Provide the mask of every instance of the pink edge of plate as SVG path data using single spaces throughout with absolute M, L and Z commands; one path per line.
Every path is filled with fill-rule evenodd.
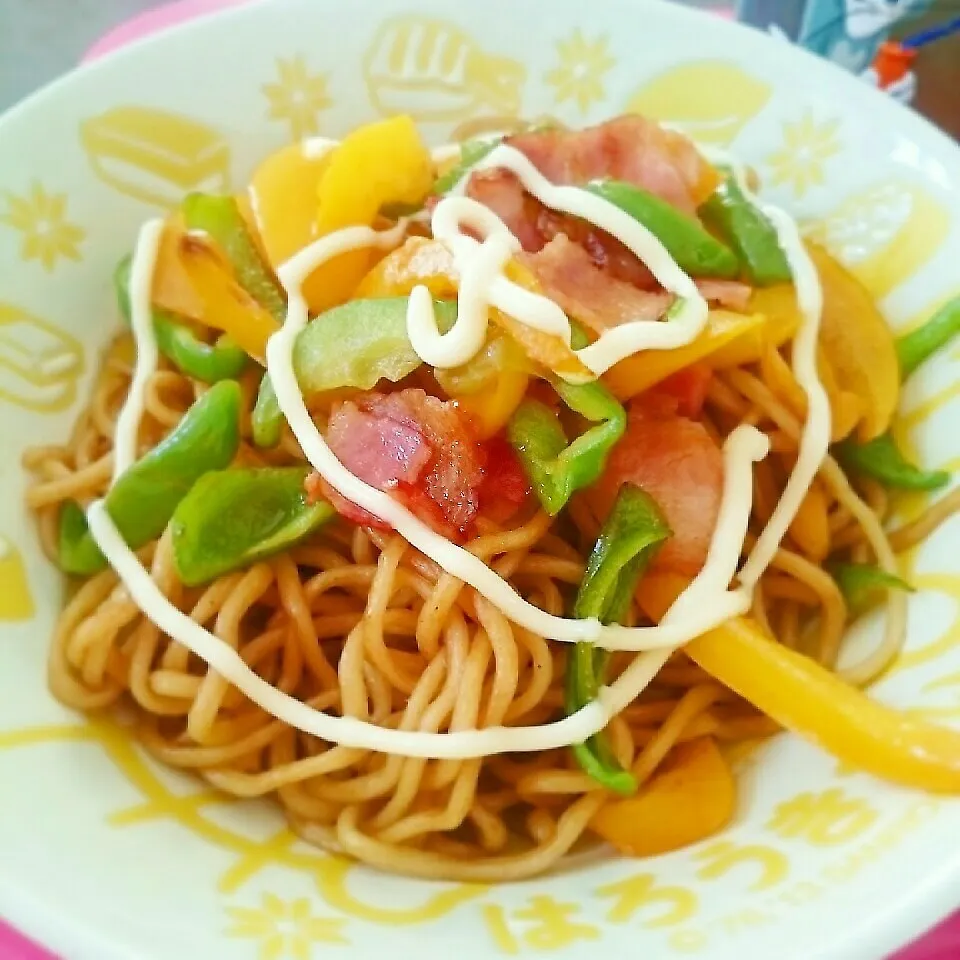
M 103 56 L 131 42 L 180 24 L 191 19 L 247 2 L 247 0 L 178 0 L 145 12 L 121 24 L 102 37 L 83 55 L 81 62 L 85 63 Z
M 0 919 L 0 960 L 57 960 L 54 954 L 48 952 L 35 943 L 22 936 L 11 927 L 5 924 Z
M 157 8 L 146 12 L 120 25 L 99 39 L 83 56 L 81 62 L 92 61 L 134 41 L 177 25 L 193 18 L 218 11 L 248 1 L 244 0 L 176 0 Z M 960 917 L 954 916 L 940 925 L 928 935 L 896 956 L 893 960 L 953 960 L 960 955 Z M 55 956 L 19 934 L 0 919 L 0 960 L 56 960 Z M 722 16 L 733 17 L 731 10 L 717 11 Z

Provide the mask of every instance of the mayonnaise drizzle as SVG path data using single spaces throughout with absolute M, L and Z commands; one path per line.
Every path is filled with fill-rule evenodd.
M 152 281 L 164 226 L 162 219 L 152 219 L 141 227 L 131 268 L 129 288 L 132 330 L 136 347 L 135 366 L 127 397 L 116 423 L 114 437 L 112 484 L 119 478 L 136 460 L 138 430 L 143 414 L 146 388 L 158 365 L 158 350 L 152 324 L 151 295 Z
M 805 248 L 795 220 L 783 209 L 763 201 L 749 189 L 742 164 L 724 151 L 698 147 L 712 163 L 731 167 L 745 197 L 771 221 L 792 272 L 796 296 L 802 320 L 792 345 L 792 367 L 796 380 L 807 397 L 807 415 L 800 437 L 797 461 L 773 512 L 739 574 L 740 583 L 749 588 L 755 586 L 775 555 L 788 528 L 795 517 L 828 451 L 831 433 L 831 411 L 828 397 L 817 372 L 817 346 L 823 306 L 823 293 L 816 268 Z
M 740 574 L 741 587 L 731 590 L 751 510 L 752 464 L 768 452 L 768 438 L 749 425 L 736 428 L 723 444 L 724 482 L 718 519 L 703 569 L 656 627 L 628 628 L 554 617 L 527 603 L 485 563 L 432 531 L 387 494 L 365 484 L 340 464 L 309 417 L 291 366 L 294 341 L 309 319 L 301 285 L 319 264 L 342 253 L 365 246 L 392 247 L 403 239 L 406 223 L 380 233 L 364 227 L 347 228 L 313 243 L 281 268 L 278 276 L 289 297 L 287 323 L 268 343 L 267 361 L 280 406 L 309 461 L 339 493 L 393 525 L 411 544 L 497 605 L 511 621 L 549 638 L 566 641 L 587 640 L 609 649 L 644 650 L 612 685 L 602 688 L 598 699 L 566 719 L 544 725 L 436 733 L 388 729 L 364 721 L 327 715 L 276 689 L 252 671 L 235 651 L 171 604 L 123 540 L 100 500 L 90 505 L 87 516 L 92 535 L 142 611 L 154 624 L 190 649 L 265 710 L 293 727 L 346 746 L 425 758 L 470 758 L 510 751 L 538 751 L 580 742 L 600 730 L 644 689 L 677 646 L 749 609 L 752 587 L 772 557 L 822 459 L 829 437 L 829 406 L 816 372 L 816 341 L 821 309 L 820 284 L 791 217 L 776 207 L 760 205 L 777 227 L 778 237 L 793 270 L 804 321 L 794 343 L 794 370 L 810 402 L 797 465 L 770 521 Z M 460 256 L 461 286 L 467 324 L 458 336 L 474 343 L 488 304 L 508 303 L 507 311 L 532 325 L 555 329 L 569 341 L 569 324 L 564 315 L 561 328 L 555 303 L 510 283 L 499 270 L 519 244 L 499 218 L 463 197 L 443 200 L 434 213 L 434 226 Z M 163 224 L 154 220 L 141 230 L 131 277 L 131 312 L 138 357 L 133 382 L 117 425 L 114 480 L 134 461 L 145 386 L 158 362 L 150 311 L 150 286 Z M 582 189 L 549 185 L 519 152 L 502 146 L 478 166 L 506 166 L 520 176 L 526 187 L 548 205 L 586 218 L 627 242 L 615 221 L 620 210 Z M 644 239 L 631 246 L 667 288 L 689 301 L 682 291 L 695 287 L 653 236 L 659 251 Z M 427 349 L 457 357 L 457 337 L 446 341 L 424 322 L 430 298 L 414 291 L 412 328 Z M 688 302 L 677 318 L 658 327 L 672 327 L 681 319 L 694 329 Z M 472 226 L 484 238 L 479 242 L 460 233 L 461 222 Z M 687 343 L 699 333 L 699 327 L 679 343 L 631 349 L 667 349 Z M 627 324 L 636 340 L 651 322 Z M 617 353 L 613 350 L 592 357 L 596 366 Z M 597 212 L 593 200 L 613 210 Z M 664 253 L 669 263 L 649 263 Z
M 438 203 L 433 215 L 433 235 L 451 246 L 462 282 L 458 297 L 458 318 L 453 328 L 442 337 L 437 329 L 432 302 L 421 296 L 411 302 L 408 312 L 408 331 L 415 350 L 434 367 L 455 367 L 472 358 L 467 346 L 483 343 L 488 305 L 494 305 L 527 325 L 559 335 L 569 346 L 571 337 L 570 323 L 560 307 L 543 297 L 532 300 L 530 293 L 500 274 L 494 283 L 479 284 L 491 264 L 504 254 L 510 236 L 518 251 L 517 240 L 494 214 L 499 227 L 491 226 L 487 208 L 462 196 L 448 196 Z M 521 151 L 502 143 L 476 164 L 471 170 L 505 169 L 513 173 L 527 191 L 551 209 L 580 217 L 616 237 L 644 263 L 662 286 L 679 299 L 669 323 L 656 320 L 626 322 L 604 332 L 595 342 L 575 352 L 583 364 L 598 376 L 621 360 L 641 350 L 668 350 L 687 345 L 699 335 L 707 322 L 708 306 L 692 279 L 682 271 L 657 236 L 614 204 L 580 187 L 557 185 L 548 181 Z M 459 232 L 460 220 L 475 229 L 486 227 L 484 241 L 479 244 Z M 478 283 L 466 289 L 467 279 L 475 275 Z M 536 302 L 535 313 L 526 311 Z
M 564 642 L 588 641 L 612 650 L 638 650 L 678 646 L 745 610 L 740 594 L 720 592 L 682 624 L 639 627 L 600 624 L 596 619 L 570 619 L 557 617 L 529 603 L 481 559 L 438 534 L 387 493 L 366 484 L 343 466 L 323 439 L 308 412 L 293 371 L 292 356 L 294 340 L 307 323 L 308 312 L 301 288 L 306 278 L 328 258 L 362 244 L 391 245 L 397 230 L 379 234 L 367 228 L 353 227 L 325 237 L 306 248 L 278 269 L 278 277 L 288 297 L 288 313 L 284 325 L 267 344 L 267 366 L 281 409 L 309 462 L 338 493 L 393 527 L 403 538 L 450 573 L 474 588 L 515 623 L 542 636 Z M 753 463 L 756 444 L 748 448 L 741 433 L 731 435 L 726 442 L 746 464 Z M 746 529 L 746 524 L 739 538 L 721 540 L 724 551 L 737 563 Z M 749 501 L 751 487 L 749 483 L 734 494 Z M 724 492 L 732 490 L 728 482 L 733 473 L 724 477 Z M 706 567 L 688 589 L 693 589 L 706 572 Z

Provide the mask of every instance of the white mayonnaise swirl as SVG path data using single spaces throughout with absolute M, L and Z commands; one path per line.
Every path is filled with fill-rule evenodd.
M 319 265 L 345 252 L 366 246 L 393 247 L 403 239 L 406 223 L 384 232 L 354 226 L 317 240 L 281 267 L 277 274 L 288 296 L 287 322 L 267 343 L 267 365 L 281 409 L 310 463 L 338 493 L 390 524 L 416 548 L 497 606 L 511 621 L 545 637 L 569 642 L 587 641 L 612 650 L 643 651 L 613 684 L 602 688 L 598 699 L 564 720 L 540 725 L 437 733 L 393 730 L 360 720 L 330 716 L 274 688 L 250 669 L 236 652 L 167 600 L 122 538 L 100 500 L 90 506 L 87 516 L 93 537 L 147 619 L 195 653 L 270 714 L 300 730 L 346 746 L 425 758 L 472 758 L 504 752 L 532 752 L 580 742 L 601 729 L 640 694 L 676 647 L 749 609 L 753 584 L 768 564 L 821 462 L 824 431 L 829 439 L 829 408 L 816 372 L 816 343 L 821 297 L 817 276 L 790 217 L 776 208 L 764 206 L 794 272 L 804 321 L 794 344 L 794 368 L 810 403 L 796 467 L 771 520 L 740 574 L 741 586 L 732 589 L 751 511 L 752 464 L 767 455 L 769 440 L 752 426 L 737 427 L 723 444 L 724 477 L 719 514 L 703 569 L 671 607 L 659 626 L 632 628 L 555 617 L 528 603 L 483 561 L 439 535 L 385 493 L 366 484 L 347 470 L 329 449 L 307 410 L 293 371 L 293 343 L 309 319 L 301 285 Z M 453 365 L 486 335 L 486 307 L 493 305 L 532 326 L 570 338 L 570 324 L 556 303 L 510 283 L 501 270 L 519 244 L 499 218 L 466 198 L 452 197 L 440 202 L 433 216 L 435 236 L 451 246 L 461 277 L 458 320 L 447 336 L 436 330 L 430 298 L 415 290 L 408 319 L 413 344 L 423 358 L 437 366 Z M 644 321 L 622 326 L 628 332 L 583 359 L 592 370 L 604 369 L 638 349 L 671 349 L 695 339 L 706 319 L 706 306 L 693 284 L 651 234 L 613 205 L 582 189 L 550 185 L 518 151 L 501 145 L 478 166 L 509 168 L 547 206 L 584 217 L 614 235 L 644 260 L 665 287 L 683 299 L 685 305 L 669 323 Z M 150 313 L 150 289 L 163 224 L 153 220 L 141 230 L 131 276 L 131 313 L 138 358 L 133 381 L 117 426 L 114 481 L 134 462 L 145 386 L 157 365 L 157 350 Z M 464 224 L 482 236 L 480 242 L 459 232 Z
M 416 353 L 436 367 L 460 366 L 479 351 L 485 338 L 488 306 L 495 306 L 527 325 L 560 336 L 568 346 L 572 338 L 569 320 L 557 305 L 510 282 L 495 266 L 506 264 L 511 252 L 519 252 L 519 243 L 502 222 L 485 207 L 464 197 L 450 196 L 437 203 L 432 222 L 434 237 L 450 244 L 461 277 L 456 324 L 444 337 L 438 331 L 431 301 L 420 294 L 411 300 L 408 315 L 408 331 Z M 692 279 L 683 272 L 659 239 L 642 224 L 608 200 L 580 187 L 557 185 L 548 181 L 521 151 L 502 143 L 476 164 L 472 170 L 504 169 L 513 173 L 527 191 L 551 209 L 582 218 L 618 239 L 648 267 L 656 280 L 679 300 L 668 324 L 659 320 L 635 320 L 607 330 L 593 343 L 575 352 L 580 361 L 597 376 L 639 350 L 668 350 L 687 345 L 699 335 L 707 322 L 708 306 Z M 461 222 L 485 234 L 481 244 L 459 233 Z
M 136 348 L 135 367 L 126 399 L 115 426 L 114 437 L 112 484 L 136 461 L 138 431 L 144 409 L 146 387 L 158 365 L 158 349 L 153 330 L 151 295 L 153 278 L 164 226 L 162 219 L 154 219 L 145 223 L 140 230 L 131 266 L 129 285 L 131 325 Z

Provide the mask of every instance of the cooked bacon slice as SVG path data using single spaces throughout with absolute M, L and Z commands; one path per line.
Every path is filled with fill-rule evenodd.
M 669 412 L 692 419 L 698 418 L 701 414 L 713 373 L 712 369 L 704 363 L 694 363 L 668 376 L 644 393 L 644 405 L 649 401 L 665 404 L 663 408 Z
M 498 434 L 486 441 L 484 451 L 486 463 L 483 482 L 480 488 L 480 512 L 493 521 L 501 523 L 514 516 L 527 499 L 531 489 L 531 485 L 513 448 L 503 434 Z
M 542 174 L 553 183 L 581 185 L 595 179 L 610 178 L 628 182 L 655 194 L 679 209 L 691 214 L 716 188 L 719 176 L 687 138 L 639 115 L 624 115 L 596 126 L 577 131 L 542 129 L 509 137 L 506 142 L 526 155 Z
M 365 482 L 391 494 L 433 528 L 451 537 L 463 534 L 471 524 L 479 508 L 479 491 L 484 478 L 484 454 L 454 406 L 414 388 L 391 394 L 369 393 L 340 405 L 332 412 L 326 437 L 330 447 L 347 469 Z M 384 527 L 384 523 L 341 496 L 315 474 L 308 478 L 308 492 L 313 496 L 320 494 L 328 498 L 342 515 L 359 524 Z
M 723 480 L 723 466 L 721 452 L 702 424 L 669 411 L 659 398 L 640 397 L 631 405 L 627 431 L 611 454 L 604 475 L 590 494 L 591 502 L 600 520 L 607 515 L 619 488 L 625 482 L 633 482 L 647 492 L 659 506 L 674 534 L 657 554 L 653 569 L 694 576 L 703 566 L 718 516 Z
M 524 153 L 546 177 L 555 183 L 581 185 L 594 179 L 609 178 L 624 180 L 660 196 L 687 214 L 695 214 L 696 208 L 717 187 L 718 175 L 684 136 L 661 128 L 658 124 L 631 114 L 582 131 L 540 130 L 509 137 L 506 142 Z M 525 192 L 519 180 L 505 169 L 479 171 L 468 180 L 467 195 L 493 210 L 519 239 L 525 252 L 536 253 L 561 233 L 585 249 L 595 265 L 607 275 L 644 290 L 657 291 L 660 287 L 646 266 L 619 240 L 581 219 L 551 210 Z M 722 291 L 724 297 L 734 292 Z
M 538 200 L 524 191 L 519 181 L 510 171 L 499 169 L 475 172 L 467 183 L 466 195 L 492 210 L 519 240 L 524 250 L 535 252 L 544 245 L 544 238 L 538 227 L 538 219 L 544 208 Z
M 522 253 L 518 258 L 536 278 L 544 294 L 557 303 L 566 313 L 597 334 L 623 323 L 638 320 L 657 320 L 667 311 L 674 297 L 664 291 L 656 292 L 639 289 L 633 285 L 610 276 L 599 268 L 586 250 L 562 233 L 558 234 L 536 254 Z M 696 283 L 704 298 L 741 310 L 746 309 L 751 292 L 751 287 L 734 281 L 704 280 Z
M 650 292 L 609 276 L 599 269 L 586 250 L 559 232 L 538 254 L 520 254 L 519 259 L 534 275 L 546 296 L 555 301 L 567 314 L 597 334 L 622 323 L 634 320 L 654 320 L 660 317 L 670 305 L 672 298 L 669 294 Z
M 737 281 L 716 279 L 702 279 L 695 282 L 701 295 L 708 301 L 738 312 L 746 312 L 749 306 L 749 301 L 753 291 L 749 285 Z

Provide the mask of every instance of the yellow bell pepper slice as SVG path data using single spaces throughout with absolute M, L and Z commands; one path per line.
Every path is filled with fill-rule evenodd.
M 792 284 L 778 284 L 767 287 L 754 289 L 747 307 L 748 314 L 760 314 L 764 319 L 764 323 L 754 326 L 732 341 L 713 352 L 709 361 L 711 367 L 719 369 L 753 363 L 759 360 L 768 344 L 779 346 L 791 338 L 796 332 L 802 319 L 796 299 L 795 289 Z
M 656 350 L 643 351 L 627 358 L 614 366 L 603 377 L 605 383 L 618 399 L 625 400 L 642 392 L 674 373 L 702 360 L 711 365 L 712 355 L 742 338 L 759 334 L 766 322 L 765 316 L 760 313 L 743 314 L 725 310 L 710 310 L 705 328 L 695 340 L 686 346 L 671 350 L 660 351 Z
M 874 438 L 887 430 L 898 405 L 900 381 L 898 362 L 893 335 L 868 292 L 858 280 L 838 263 L 820 246 L 810 242 L 808 250 L 820 277 L 824 301 L 820 335 L 820 343 L 838 381 L 863 401 L 864 409 L 858 432 L 860 439 L 866 441 Z
M 933 792 L 960 794 L 960 732 L 921 721 L 872 699 L 813 660 L 787 648 L 770 638 L 749 618 L 737 618 L 687 643 L 684 652 L 707 672 L 784 727 L 812 741 L 848 765 L 896 783 Z M 642 580 L 636 596 L 646 613 L 658 621 L 688 581 L 675 575 L 659 574 Z
M 259 362 L 263 363 L 267 340 L 279 327 L 277 321 L 236 281 L 230 264 L 216 247 L 203 237 L 187 234 L 177 224 L 168 224 L 163 232 L 152 287 L 152 302 L 157 306 L 186 318 L 229 334 L 238 345 Z
M 505 371 L 498 376 L 495 384 L 480 392 L 460 395 L 452 394 L 456 407 L 467 417 L 478 440 L 485 440 L 502 430 L 524 398 L 529 384 L 529 376 L 521 372 Z
M 715 834 L 732 819 L 736 803 L 736 787 L 731 771 L 712 738 L 706 737 L 679 744 L 650 780 L 635 796 L 605 804 L 591 820 L 590 828 L 626 855 L 641 857 L 654 856 L 684 847 Z
M 373 224 L 381 208 L 390 204 L 418 204 L 429 192 L 433 182 L 433 167 L 429 151 L 420 138 L 412 119 L 407 116 L 398 116 L 361 127 L 349 134 L 331 154 L 319 180 L 316 196 L 319 206 L 316 216 L 317 236 L 323 236 L 349 226 Z M 309 302 L 312 311 L 319 312 L 347 300 L 369 269 L 372 261 L 372 251 L 365 249 L 343 254 L 321 266 L 311 279 L 320 275 Z
M 831 442 L 837 442 L 848 437 L 864 414 L 864 405 L 858 396 L 840 387 L 835 375 L 822 347 L 818 347 L 818 374 L 829 400 L 831 412 Z M 767 344 L 760 358 L 760 371 L 765 384 L 787 405 L 798 418 L 805 418 L 807 409 L 807 400 L 805 392 L 796 379 L 790 366 L 774 344 Z
M 268 261 L 275 272 L 291 257 L 317 239 L 316 216 L 316 197 L 321 176 L 330 160 L 331 152 L 312 154 L 299 143 L 294 143 L 267 157 L 254 172 L 249 191 L 251 216 L 256 226 L 254 235 L 258 237 Z M 306 299 L 311 308 L 322 294 L 323 278 L 315 274 L 308 277 L 303 288 Z
M 440 241 L 417 236 L 407 238 L 404 244 L 383 257 L 363 278 L 353 293 L 354 298 L 362 299 L 407 296 L 418 285 L 425 285 L 435 299 L 451 299 L 457 297 L 458 287 L 457 271 L 450 249 Z
M 831 413 L 831 442 L 838 442 L 848 437 L 854 430 L 865 414 L 866 406 L 863 400 L 856 394 L 842 387 L 822 345 L 818 351 L 818 370 L 821 381 L 830 401 Z

